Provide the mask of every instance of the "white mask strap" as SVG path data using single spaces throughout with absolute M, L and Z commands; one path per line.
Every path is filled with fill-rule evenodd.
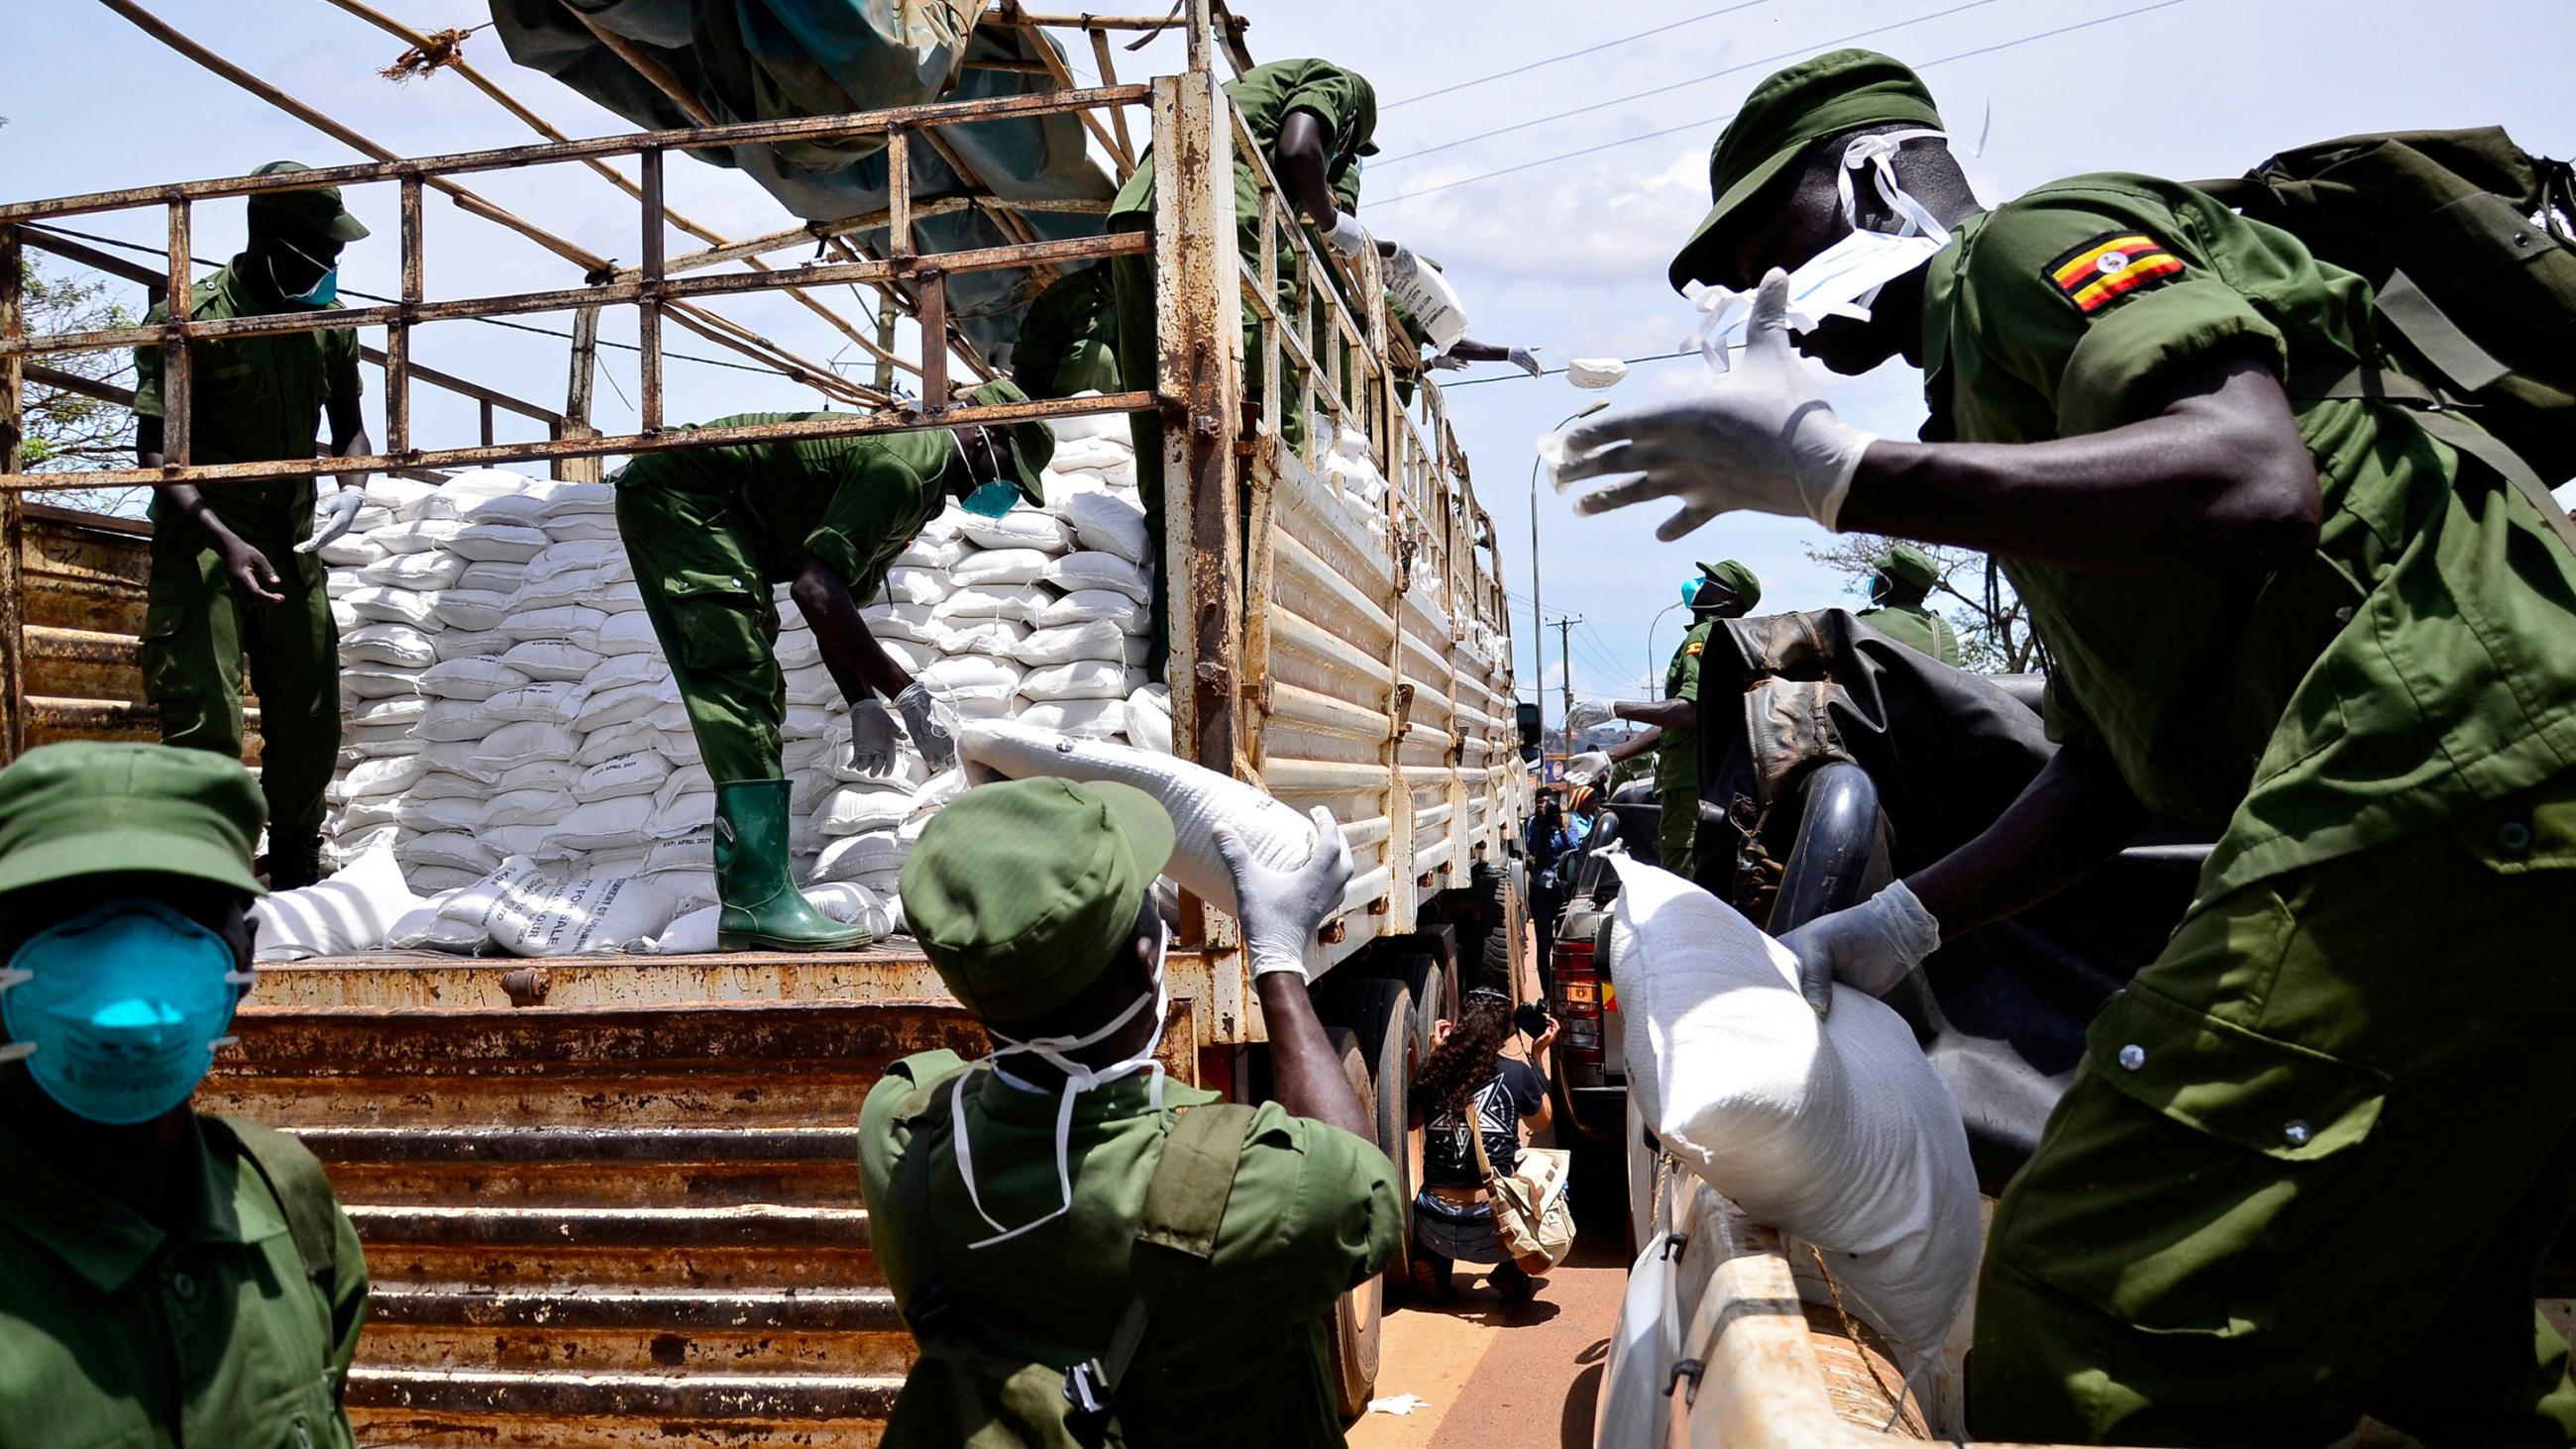
M 1837 177 L 1841 214 L 1847 226 L 1859 227 L 1852 175 L 1865 166 L 1872 171 L 1874 184 L 1880 199 L 1904 219 L 1899 236 L 1924 235 L 1946 244 L 1949 232 L 1930 212 L 1900 186 L 1893 160 L 1904 142 L 1917 139 L 1946 139 L 1946 133 L 1936 129 L 1920 128 L 1855 136 L 1847 145 Z
M 36 1043 L 22 1042 L 12 1042 L 0 1045 L 0 1064 L 24 1059 L 35 1054 L 38 1049 Z
M 1007 1228 L 983 1206 L 973 1168 L 964 1086 L 971 1073 L 961 1072 L 952 1087 L 951 1118 L 957 1167 L 974 1210 L 996 1232 L 968 1245 L 970 1250 L 991 1247 L 1066 1215 L 1071 1205 L 1069 1142 L 1076 1099 L 1082 1094 L 1141 1071 L 1150 1072 L 1149 1102 L 1155 1112 L 1163 1110 L 1164 1065 L 1153 1055 L 1168 1019 L 1169 996 L 1162 968 L 1171 938 L 1166 924 L 1158 946 L 1154 986 L 1104 1026 L 1079 1036 L 1017 1040 L 996 1035 L 1005 1045 L 986 1060 L 997 1063 L 1001 1057 L 1024 1052 L 1041 1056 L 1065 1074 L 1053 1137 L 1060 1200 L 1058 1208 L 1015 1228 Z M 1137 1055 L 1095 1069 L 1068 1059 L 1064 1053 L 1101 1042 L 1123 1029 L 1150 1005 L 1154 1011 L 1155 1030 Z M 1027 1091 L 1027 1083 L 1011 1082 Z

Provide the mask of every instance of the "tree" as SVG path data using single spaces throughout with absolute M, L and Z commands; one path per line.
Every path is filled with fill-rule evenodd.
M 30 377 L 25 390 L 25 455 L 28 472 L 69 473 L 133 467 L 134 420 L 129 406 Z M 29 261 L 24 270 L 24 326 L 29 335 L 138 326 L 140 316 L 110 296 L 109 282 L 47 275 Z M 48 355 L 35 361 L 52 370 L 120 391 L 130 389 L 135 377 L 130 350 Z M 148 489 L 39 489 L 21 495 L 26 501 L 137 516 L 148 499 Z
M 1964 667 L 1981 673 L 2027 673 L 2041 668 L 2038 642 L 2031 629 L 2027 608 L 1998 572 L 1989 582 L 1988 557 L 1974 550 L 1916 543 L 1934 560 L 1940 576 L 1927 602 L 1944 615 L 1958 633 Z M 1895 540 L 1870 534 L 1847 534 L 1808 549 L 1809 560 L 1858 581 L 1867 579 Z

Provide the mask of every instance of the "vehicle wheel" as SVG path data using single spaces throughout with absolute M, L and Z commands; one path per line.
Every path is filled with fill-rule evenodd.
M 1386 1269 L 1386 1281 L 1400 1291 L 1410 1282 L 1410 1210 L 1420 1179 L 1424 1133 L 1409 1121 L 1410 1086 L 1414 1071 L 1424 1057 L 1412 995 L 1404 981 L 1387 977 L 1365 977 L 1353 979 L 1333 996 L 1333 1018 L 1353 1028 L 1373 1089 L 1369 1096 L 1377 1143 L 1393 1167 L 1405 1230 Z
M 1508 875 L 1496 869 L 1489 878 L 1478 882 L 1478 907 L 1486 924 L 1480 952 L 1479 985 L 1493 986 L 1517 998 L 1519 976 L 1516 968 L 1521 954 L 1520 938 L 1525 928 L 1524 913 L 1516 908 L 1518 897 L 1512 892 Z
M 1371 1278 L 1343 1294 L 1330 1313 L 1331 1373 L 1337 1410 L 1345 1420 L 1355 1420 L 1365 1412 L 1374 1392 L 1379 1366 L 1384 1286 L 1383 1278 Z M 1345 1075 L 1361 1099 L 1364 1109 L 1375 1116 L 1376 1102 L 1369 1076 L 1368 1060 L 1358 1035 L 1344 1027 L 1329 1027 L 1326 1037 L 1340 1060 Z

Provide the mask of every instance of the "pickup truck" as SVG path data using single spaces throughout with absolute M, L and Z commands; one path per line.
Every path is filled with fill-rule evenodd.
M 266 967 L 198 1103 L 286 1128 L 319 1153 L 359 1229 L 376 1290 L 346 1401 L 362 1442 L 597 1449 L 680 1443 L 870 1445 L 910 1363 L 913 1342 L 875 1267 L 852 1149 L 859 1102 L 890 1061 L 932 1047 L 980 1056 L 984 1040 L 906 937 L 857 954 L 533 959 L 385 954 Z M 1143 84 L 1011 99 L 1012 115 L 1132 108 L 1146 114 L 1166 203 L 1149 233 L 856 261 L 927 289 L 948 269 L 1150 249 L 1162 299 L 1159 373 L 1132 392 L 1031 404 L 1023 416 L 1164 410 L 1176 751 L 1300 806 L 1330 806 L 1359 864 L 1342 908 L 1313 948 L 1319 1002 L 1409 1195 L 1421 1137 L 1406 1124 L 1409 1075 L 1462 984 L 1490 954 L 1515 967 L 1523 926 L 1509 866 L 1530 807 L 1500 558 L 1435 385 L 1400 403 L 1375 252 L 1351 269 L 1314 246 L 1253 151 L 1267 239 L 1258 268 L 1238 262 L 1232 165 L 1248 138 L 1210 60 L 1229 53 L 1203 0 L 1190 6 L 1191 66 Z M 154 738 L 136 667 L 148 526 L 0 502 L 0 754 L 70 737 Z M 1185 898 L 1161 1055 L 1175 1078 L 1257 1100 L 1266 1035 L 1233 922 Z M 317 463 L 322 471 L 486 465 L 674 445 L 588 436 Z M 258 188 L 252 177 L 129 194 L 0 205 L 0 258 L 15 258 L 13 227 L 136 205 L 178 208 Z M 1376 1379 L 1380 1287 L 1350 1293 L 1337 1313 L 1337 1395 L 1357 1414 Z M 801 134 L 897 130 L 918 140 L 990 115 L 998 102 L 959 101 L 800 121 Z M 19 473 L 14 445 L 20 348 L 14 328 L 0 340 L 0 488 L 66 483 Z M 543 161 L 495 153 L 384 163 L 344 187 Z M 1358 498 L 1326 464 L 1335 436 L 1363 439 L 1391 488 Z M 833 415 L 850 433 L 977 419 L 963 406 Z M 705 143 L 681 129 L 587 144 L 658 156 Z M 1305 317 L 1279 317 L 1279 270 L 1315 279 Z M 649 279 L 591 283 L 610 303 L 652 296 Z M 1295 448 L 1282 439 L 1291 409 L 1322 419 Z M 1246 310 L 1272 320 L 1249 345 L 1264 365 L 1247 368 Z

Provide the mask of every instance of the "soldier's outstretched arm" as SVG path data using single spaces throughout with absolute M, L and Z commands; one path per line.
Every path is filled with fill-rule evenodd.
M 841 574 L 821 559 L 810 555 L 791 587 L 791 599 L 814 632 L 824 663 L 847 699 L 855 706 L 871 699 L 891 700 L 912 684 L 912 677 L 876 640 Z
M 2040 902 L 2074 884 L 2127 847 L 2147 819 L 2107 751 L 2089 744 L 2070 743 L 2060 748 L 2015 801 L 1980 835 L 1907 879 L 1908 886 L 1940 922 L 1947 939 Z
M 236 535 L 212 512 L 201 490 L 191 483 L 154 485 L 176 516 L 192 522 L 221 557 L 227 578 L 235 589 L 258 602 L 277 603 L 284 597 L 277 589 L 280 577 L 266 556 Z M 138 468 L 157 469 L 164 466 L 164 422 L 160 416 L 138 416 L 136 450 Z
M 2317 474 L 2285 393 L 2266 359 L 2249 347 L 2177 362 L 2152 413 L 2124 426 L 2044 442 L 2003 444 L 1872 442 L 1860 460 L 1836 524 L 1839 529 L 1951 544 L 2087 571 L 2134 575 L 2267 567 L 2313 549 L 2323 510 Z

